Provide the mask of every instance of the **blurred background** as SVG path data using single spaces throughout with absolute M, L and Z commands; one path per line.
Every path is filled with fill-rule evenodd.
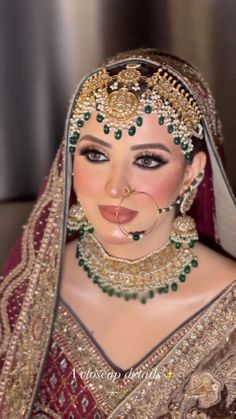
M 0 265 L 2 265 L 12 244 L 21 231 L 21 225 L 26 222 L 38 189 L 48 171 L 58 145 L 62 138 L 66 113 L 70 98 L 79 80 L 88 72 L 99 65 L 104 58 L 117 52 L 138 47 L 156 47 L 173 53 L 189 61 L 200 69 L 213 91 L 223 123 L 225 138 L 226 171 L 234 190 L 236 190 L 236 172 L 235 168 L 236 144 L 235 138 L 236 124 L 235 112 L 236 108 L 235 86 L 236 82 L 236 0 L 147 0 L 140 2 L 136 0 L 11 0 L 0 0 L 0 180 L 0 234 L 1 240 Z

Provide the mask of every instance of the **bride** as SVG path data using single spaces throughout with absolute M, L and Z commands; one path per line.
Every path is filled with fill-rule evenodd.
M 196 69 L 176 57 L 154 50 L 136 50 L 116 56 L 82 80 L 76 91 L 70 107 L 66 123 L 65 138 L 59 149 L 48 179 L 32 213 L 21 240 L 14 249 L 5 268 L 1 289 L 0 355 L 1 359 L 0 402 L 2 418 L 19 418 L 191 418 L 232 417 L 236 410 L 235 385 L 236 362 L 235 331 L 236 305 L 236 267 L 233 258 L 236 254 L 235 226 L 236 216 L 235 201 L 220 159 L 222 136 L 211 93 Z

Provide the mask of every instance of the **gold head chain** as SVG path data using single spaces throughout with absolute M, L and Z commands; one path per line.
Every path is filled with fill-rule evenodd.
M 90 118 L 92 112 L 96 112 L 96 119 L 98 123 L 102 123 L 104 133 L 108 134 L 112 131 L 116 140 L 120 140 L 125 130 L 131 137 L 135 135 L 137 127 L 141 127 L 143 123 L 143 116 L 156 112 L 157 114 L 157 122 L 161 125 L 166 124 L 168 133 L 173 134 L 173 139 L 175 144 L 180 146 L 187 160 L 191 160 L 191 153 L 193 149 L 192 138 L 193 135 L 199 138 L 203 137 L 203 130 L 200 122 L 202 114 L 196 101 L 193 97 L 173 75 L 161 67 L 149 77 L 141 73 L 143 63 L 133 62 L 129 62 L 125 67 L 112 76 L 107 68 L 103 68 L 94 73 L 87 78 L 82 85 L 76 97 L 70 119 L 69 136 L 69 152 L 74 153 L 80 134 L 80 130 Z

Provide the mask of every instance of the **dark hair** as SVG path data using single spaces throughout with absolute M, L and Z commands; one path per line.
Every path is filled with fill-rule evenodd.
M 195 155 L 200 152 L 202 151 L 206 153 L 207 153 L 207 147 L 206 142 L 204 137 L 201 139 L 194 136 L 192 136 L 192 139 L 193 149 L 191 153 L 191 159 L 188 161 L 187 162 L 188 164 L 192 164 L 192 161 Z

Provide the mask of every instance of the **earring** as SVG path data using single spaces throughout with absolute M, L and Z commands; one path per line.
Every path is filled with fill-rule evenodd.
M 72 235 L 76 232 L 79 231 L 80 237 L 81 239 L 83 237 L 85 232 L 93 233 L 94 229 L 89 223 L 81 206 L 79 201 L 78 199 L 77 204 L 76 204 L 71 207 L 68 214 L 67 225 L 68 235 Z
M 176 248 L 180 248 L 182 245 L 186 245 L 193 249 L 195 242 L 199 239 L 195 221 L 192 217 L 186 215 L 186 213 L 191 207 L 195 198 L 197 193 L 197 189 L 199 185 L 203 179 L 204 175 L 204 171 L 202 171 L 194 180 L 181 198 L 180 207 L 181 216 L 177 216 L 174 220 L 171 233 L 170 240 L 175 244 Z

